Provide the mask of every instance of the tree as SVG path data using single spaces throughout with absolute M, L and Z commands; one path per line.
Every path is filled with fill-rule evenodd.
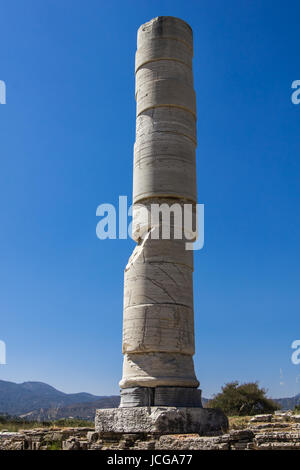
M 213 399 L 208 402 L 206 406 L 210 408 L 221 408 L 225 414 L 242 416 L 260 414 L 271 413 L 280 408 L 278 404 L 266 396 L 267 391 L 263 388 L 259 388 L 258 382 L 254 382 L 244 383 L 240 385 L 238 381 L 234 381 L 226 384 L 222 387 L 222 392 L 214 396 Z

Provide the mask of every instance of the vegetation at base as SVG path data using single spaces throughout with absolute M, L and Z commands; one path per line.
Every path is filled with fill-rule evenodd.
M 267 398 L 265 389 L 258 386 L 258 382 L 254 382 L 244 383 L 239 385 L 239 381 L 236 381 L 225 384 L 222 388 L 222 392 L 214 396 L 205 406 L 209 408 L 221 408 L 225 414 L 229 416 L 251 416 L 258 414 L 272 413 L 276 410 L 280 409 L 279 405 L 271 399 Z
M 94 427 L 94 423 L 95 422 L 77 418 L 60 418 L 62 419 L 55 420 L 50 422 L 50 426 L 53 427 L 57 427 L 61 428 L 68 427 Z
M 294 408 L 294 412 L 296 413 L 300 413 L 300 403 L 298 406 L 297 404 Z
M 7 415 L 0 415 L 0 431 L 5 430 L 12 432 L 15 432 L 21 429 L 47 428 L 56 428 L 79 427 L 94 427 L 94 423 L 91 421 L 73 418 L 69 418 L 49 421 L 31 421 L 25 420 L 21 418 Z
M 48 446 L 47 450 L 62 450 L 62 442 L 60 441 L 54 441 L 49 445 Z

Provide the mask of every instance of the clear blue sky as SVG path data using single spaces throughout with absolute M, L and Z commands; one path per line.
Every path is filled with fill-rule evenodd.
M 30 380 L 44 381 L 66 392 L 86 391 L 97 394 L 117 393 L 122 364 L 121 350 L 123 270 L 134 245 L 131 239 L 102 241 L 96 238 L 96 207 L 103 202 L 117 204 L 119 195 L 127 195 L 131 202 L 133 146 L 135 130 L 134 61 L 137 27 L 156 16 L 169 15 L 185 19 L 194 29 L 194 70 L 198 112 L 198 137 L 197 160 L 199 203 L 205 203 L 205 248 L 195 253 L 195 276 L 196 370 L 205 397 L 217 392 L 225 382 L 258 380 L 275 397 L 300 393 L 300 367 L 291 363 L 291 341 L 300 339 L 299 304 L 300 199 L 299 188 L 300 164 L 300 107 L 291 103 L 291 82 L 300 78 L 299 45 L 299 1 L 187 0 L 126 1 L 74 0 L 0 0 L 0 77 L 7 85 L 7 105 L 0 105 L 0 207 L 1 219 L 0 242 L 0 338 L 7 344 L 7 365 L 0 366 L 0 379 L 19 382 Z

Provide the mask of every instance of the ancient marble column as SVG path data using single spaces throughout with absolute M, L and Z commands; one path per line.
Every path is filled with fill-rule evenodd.
M 124 357 L 120 407 L 116 409 L 97 410 L 95 424 L 96 432 L 135 433 L 145 432 L 166 433 L 209 433 L 227 429 L 228 420 L 221 411 L 202 407 L 198 380 L 195 375 L 193 359 L 194 351 L 193 268 L 193 251 L 186 249 L 186 242 L 196 236 L 192 229 L 186 231 L 186 221 L 181 219 L 186 207 L 190 207 L 194 219 L 197 198 L 196 187 L 196 103 L 193 82 L 193 34 L 189 25 L 180 19 L 172 17 L 158 17 L 141 26 L 138 31 L 135 73 L 136 79 L 136 139 L 134 148 L 133 203 L 133 237 L 137 244 L 125 268 L 124 285 L 123 350 Z M 159 208 L 158 216 L 152 218 L 152 207 Z M 169 218 L 159 212 L 163 206 Z
M 158 235 L 159 239 L 153 239 L 153 232 L 160 229 L 159 225 L 169 221 L 162 221 L 155 226 L 154 220 L 145 220 L 145 208 L 151 216 L 151 206 L 164 204 L 171 209 L 175 202 L 183 212 L 184 205 L 197 203 L 196 186 L 196 103 L 193 85 L 193 34 L 190 26 L 180 19 L 169 17 L 158 17 L 141 26 L 138 32 L 135 73 L 137 113 L 136 122 L 136 140 L 134 148 L 133 205 L 133 235 L 137 244 L 125 270 L 124 291 L 123 348 L 124 359 L 123 377 L 120 383 L 121 391 L 121 406 L 164 405 L 201 406 L 201 398 L 193 363 L 194 343 L 193 288 L 193 251 L 186 249 L 183 228 L 181 240 L 175 240 L 171 229 L 169 241 Z

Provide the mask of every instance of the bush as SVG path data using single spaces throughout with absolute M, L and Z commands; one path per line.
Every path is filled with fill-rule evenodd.
M 48 444 L 47 450 L 54 450 L 52 451 L 62 450 L 62 445 L 61 441 L 53 441 L 49 446 Z
M 299 413 L 300 411 L 300 404 L 296 405 L 294 408 L 294 412 Z
M 259 414 L 271 413 L 280 408 L 279 405 L 272 400 L 266 397 L 266 390 L 259 387 L 257 382 L 238 384 L 240 383 L 236 381 L 225 384 L 222 388 L 222 392 L 214 396 L 213 399 L 208 402 L 206 406 L 212 408 L 221 408 L 226 415 L 233 416 L 243 416 Z

